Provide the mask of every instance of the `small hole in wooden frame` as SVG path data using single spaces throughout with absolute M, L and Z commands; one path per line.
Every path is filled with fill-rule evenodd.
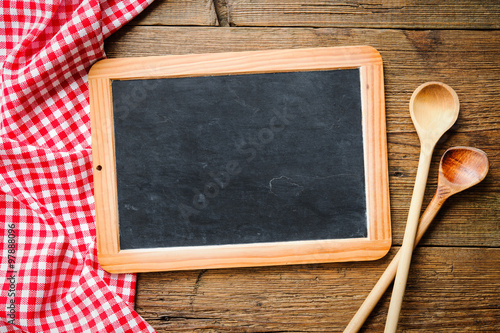
M 102 170 L 102 166 L 101 165 L 97 165 L 96 169 L 97 171 L 101 171 Z

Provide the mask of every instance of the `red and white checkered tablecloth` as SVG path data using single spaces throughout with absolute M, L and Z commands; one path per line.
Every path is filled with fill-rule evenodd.
M 0 332 L 155 332 L 134 310 L 135 275 L 108 274 L 98 265 L 96 256 L 90 126 L 87 73 L 92 64 L 104 56 L 103 40 L 144 9 L 153 0 L 49 0 L 15 1 L 3 0 L 0 4 L 0 54 L 1 72 L 0 153 L 0 243 L 1 251 L 0 276 Z

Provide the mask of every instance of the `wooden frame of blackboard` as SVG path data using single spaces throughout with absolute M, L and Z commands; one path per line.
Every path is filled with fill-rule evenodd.
M 139 58 L 108 59 L 97 62 L 92 68 L 89 74 L 91 120 L 98 258 L 100 264 L 105 270 L 115 273 L 273 265 L 370 260 L 379 259 L 387 253 L 391 245 L 391 235 L 384 94 L 382 58 L 374 48 L 366 46 L 320 48 L 179 55 Z M 366 238 L 293 241 L 265 243 L 135 249 L 120 249 L 117 183 L 114 137 L 112 80 L 131 80 L 204 76 L 347 69 L 360 68 L 364 161 L 366 190 L 368 234 Z

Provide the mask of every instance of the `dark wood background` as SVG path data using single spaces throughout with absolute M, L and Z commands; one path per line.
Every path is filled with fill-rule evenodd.
M 467 0 L 447 1 L 389 0 L 330 1 L 268 0 L 156 0 L 146 11 L 108 39 L 104 45 L 109 58 L 123 57 L 289 48 L 357 45 L 368 44 L 378 49 L 384 60 L 393 249 L 383 260 L 367 262 L 171 272 L 139 274 L 135 309 L 159 332 L 339 332 L 343 330 L 400 246 L 403 236 L 419 155 L 419 142 L 408 112 L 408 103 L 413 90 L 423 82 L 435 80 L 447 83 L 457 91 L 461 104 L 458 122 L 443 138 L 435 149 L 424 204 L 429 202 L 436 187 L 437 170 L 440 157 L 447 148 L 460 145 L 476 147 L 485 151 L 490 159 L 490 173 L 482 183 L 451 198 L 444 206 L 415 253 L 400 319 L 399 332 L 496 332 L 500 331 L 500 60 L 500 2 L 496 0 Z M 383 332 L 390 297 L 388 291 L 364 326 L 364 332 Z

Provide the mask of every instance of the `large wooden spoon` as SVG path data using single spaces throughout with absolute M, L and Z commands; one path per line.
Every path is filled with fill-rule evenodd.
M 487 156 L 484 152 L 478 149 L 467 147 L 456 147 L 448 149 L 443 155 L 440 164 L 437 188 L 433 198 L 420 218 L 415 244 L 416 245 L 420 240 L 430 225 L 439 210 L 445 201 L 451 196 L 475 185 L 482 181 L 485 177 L 489 168 L 489 164 Z M 350 322 L 343 333 L 353 333 L 358 332 L 367 318 L 394 278 L 396 274 L 397 267 L 402 253 L 398 252 Z
M 459 102 L 458 97 L 454 90 L 446 84 L 438 82 L 429 82 L 421 85 L 414 92 L 410 101 L 410 114 L 420 140 L 421 149 L 418 168 L 403 241 L 401 249 L 401 259 L 399 263 L 384 333 L 395 333 L 407 280 L 423 198 L 425 190 L 432 155 L 435 145 L 440 138 L 455 122 L 458 116 L 459 108 Z

